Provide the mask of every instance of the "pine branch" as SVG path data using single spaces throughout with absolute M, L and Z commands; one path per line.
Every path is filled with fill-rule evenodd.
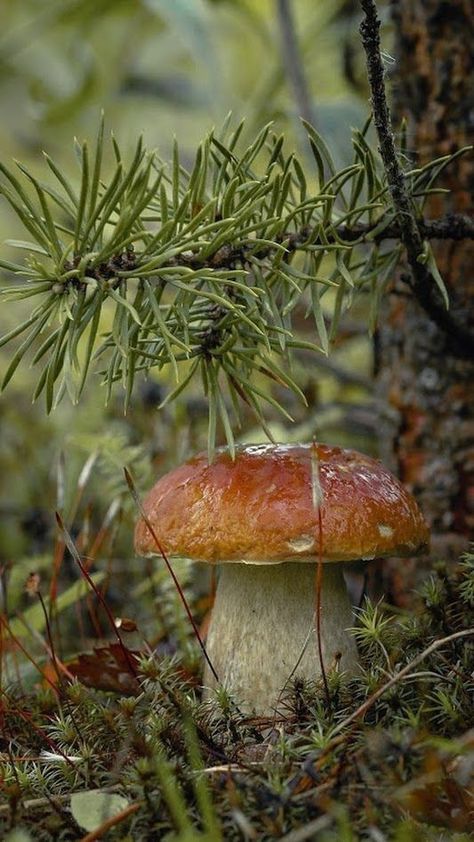
M 344 225 L 337 226 L 333 235 L 328 233 L 325 238 L 317 238 L 312 241 L 313 245 L 333 244 L 339 242 L 346 244 L 381 243 L 387 240 L 400 240 L 402 232 L 398 221 L 392 221 L 383 228 L 378 220 L 376 223 L 358 224 L 352 226 Z M 419 229 L 426 240 L 450 240 L 461 241 L 467 239 L 474 240 L 474 220 L 466 215 L 450 213 L 438 219 L 427 219 L 419 221 Z M 174 259 L 175 265 L 186 265 L 192 268 L 198 268 L 205 265 L 211 268 L 233 267 L 237 261 L 245 262 L 247 248 L 226 246 L 213 255 L 204 263 L 194 257 L 185 254 L 177 255 Z M 285 232 L 276 239 L 278 243 L 284 242 L 288 252 L 295 252 L 308 241 L 312 231 L 308 226 L 296 232 Z M 258 250 L 259 257 L 268 256 L 272 250 L 272 246 Z
M 365 136 L 368 128 L 353 133 L 353 162 L 338 172 L 324 141 L 311 125 L 305 124 L 315 164 L 310 183 L 296 155 L 285 152 L 284 141 L 266 126 L 246 149 L 237 151 L 241 128 L 210 135 L 201 143 L 190 173 L 182 165 L 177 144 L 170 166 L 146 150 L 140 139 L 130 162 L 125 161 L 116 142 L 112 140 L 115 166 L 107 183 L 103 177 L 104 131 L 101 124 L 94 149 L 85 144 L 76 148 L 81 170 L 78 186 L 71 183 L 47 155 L 45 161 L 56 182 L 51 187 L 19 164 L 19 175 L 0 163 L 3 180 L 0 191 L 28 232 L 30 240 L 9 243 L 27 254 L 23 264 L 0 259 L 0 266 L 21 281 L 2 290 L 5 302 L 32 299 L 29 316 L 0 339 L 0 346 L 13 342 L 16 346 L 2 382 L 5 388 L 25 356 L 32 355 L 32 363 L 43 365 L 32 397 L 44 395 L 48 412 L 67 394 L 73 402 L 79 401 L 95 363 L 99 362 L 108 398 L 117 382 L 123 386 L 126 409 L 131 401 L 137 376 L 169 366 L 176 382 L 164 401 L 173 401 L 200 379 L 209 407 L 209 452 L 213 449 L 219 423 L 232 450 L 234 422 L 245 404 L 270 436 L 263 408 L 265 404 L 290 418 L 271 391 L 274 382 L 291 389 L 304 402 L 304 396 L 289 372 L 294 349 L 327 355 L 343 314 L 360 295 L 369 301 L 369 331 L 375 328 L 380 300 L 399 260 L 401 228 L 390 199 L 387 179 Z M 434 192 L 433 181 L 451 159 L 447 156 L 404 175 L 411 199 L 420 215 L 424 198 Z M 472 237 L 472 226 L 463 216 L 423 222 L 426 237 Z M 293 312 L 302 305 L 315 326 L 316 342 L 302 340 L 293 328 Z M 335 290 L 334 302 L 326 306 L 326 291 Z M 104 307 L 108 309 L 107 330 L 104 334 Z
M 383 64 L 381 55 L 379 30 L 380 26 L 375 0 L 361 0 L 361 6 L 365 16 L 360 26 L 362 41 L 365 50 L 375 128 L 378 136 L 380 152 L 384 166 L 400 232 L 400 239 L 405 248 L 412 275 L 411 288 L 418 301 L 429 316 L 450 338 L 450 352 L 462 357 L 474 355 L 474 337 L 471 331 L 448 311 L 448 294 L 434 262 L 433 254 L 424 237 L 422 228 L 419 224 L 396 151 L 389 108 L 386 96 Z

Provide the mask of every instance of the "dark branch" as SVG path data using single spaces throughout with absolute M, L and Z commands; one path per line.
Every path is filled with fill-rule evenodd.
M 379 22 L 375 0 L 361 0 L 361 6 L 365 16 L 360 28 L 363 45 L 365 49 L 375 128 L 378 136 L 380 153 L 382 158 L 394 207 L 397 213 L 400 239 L 406 250 L 409 265 L 412 273 L 411 288 L 419 303 L 430 317 L 449 337 L 451 351 L 457 356 L 474 355 L 474 336 L 463 324 L 458 322 L 446 308 L 441 295 L 430 272 L 420 260 L 423 253 L 423 243 L 424 233 L 415 216 L 396 151 L 385 87 L 384 72 L 380 49 Z
M 401 228 L 399 222 L 393 222 L 372 237 L 372 232 L 381 224 L 379 220 L 371 224 L 359 224 L 352 226 L 341 225 L 336 227 L 334 235 L 326 232 L 324 242 L 317 237 L 310 239 L 313 229 L 309 227 L 304 227 L 298 231 L 289 232 L 278 235 L 278 242 L 284 243 L 290 253 L 297 251 L 307 243 L 324 245 L 334 243 L 338 241 L 349 244 L 359 243 L 378 244 L 386 240 L 400 240 L 402 236 Z M 256 248 L 250 242 L 243 245 L 228 244 L 221 247 L 218 251 L 204 260 L 193 254 L 177 254 L 170 261 L 170 265 L 181 266 L 197 269 L 205 267 L 215 269 L 232 269 L 239 265 L 245 264 L 250 253 Z M 419 226 L 424 239 L 458 240 L 474 239 L 474 220 L 462 214 L 449 214 L 439 219 L 420 221 Z M 121 282 L 121 272 L 139 269 L 140 254 L 135 254 L 131 249 L 121 254 L 115 255 L 106 262 L 89 268 L 88 275 L 95 278 L 99 283 L 108 283 L 113 289 Z M 66 292 L 68 287 L 85 288 L 84 281 L 72 276 L 67 283 L 61 285 L 60 290 Z M 276 250 L 271 246 L 260 248 L 257 258 L 264 259 L 269 256 Z M 80 262 L 77 257 L 74 262 L 67 264 L 66 268 L 72 269 Z
M 463 214 L 448 214 L 440 219 L 428 220 L 420 220 L 418 226 L 423 239 L 457 240 L 474 239 L 474 219 Z M 338 229 L 338 235 L 349 243 L 351 236 L 356 239 L 360 236 L 367 238 L 374 226 L 362 225 L 344 229 Z M 388 239 L 401 239 L 401 225 L 395 222 L 373 237 L 373 242 L 381 242 Z
M 351 245 L 358 241 L 362 243 L 380 243 L 386 240 L 401 239 L 401 225 L 394 221 L 372 237 L 372 232 L 381 224 L 379 220 L 371 224 L 360 224 L 352 226 L 341 225 L 336 227 L 334 236 L 326 232 L 324 242 L 330 244 L 334 243 L 338 240 Z M 439 219 L 420 221 L 420 229 L 424 239 L 459 240 L 474 239 L 474 220 L 462 214 L 449 214 Z M 254 246 L 250 243 L 246 245 L 230 245 L 221 247 L 218 251 L 204 262 L 195 256 L 177 255 L 172 262 L 178 265 L 185 265 L 195 268 L 205 265 L 215 268 L 234 268 L 237 263 L 245 262 L 248 253 L 254 250 Z M 285 242 L 289 251 L 296 251 L 306 243 L 323 244 L 318 238 L 310 240 L 312 229 L 307 226 L 298 231 L 280 234 L 278 242 Z M 258 258 L 264 258 L 273 252 L 272 246 L 259 250 Z

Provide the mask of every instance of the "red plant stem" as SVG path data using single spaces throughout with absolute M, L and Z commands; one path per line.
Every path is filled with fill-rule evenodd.
M 29 631 L 33 633 L 41 643 L 51 661 L 53 661 L 53 656 L 55 662 L 60 670 L 69 680 L 73 680 L 74 676 L 70 672 L 65 664 L 46 640 L 42 637 L 40 633 L 30 627 L 26 622 L 23 615 L 18 615 L 18 616 Z M 52 640 L 52 635 L 48 635 L 51 642 Z
M 184 593 L 168 558 L 144 510 L 136 490 L 132 477 L 127 468 L 123 468 L 128 487 L 143 519 L 163 559 L 172 578 L 178 593 L 205 659 L 217 683 L 220 683 L 217 673 L 209 657 L 205 646 L 191 612 Z
M 322 515 L 321 509 L 322 501 L 322 491 L 319 478 L 319 465 L 316 441 L 313 440 L 311 455 L 311 472 L 312 486 L 313 506 L 317 507 L 318 519 L 318 559 L 316 575 L 316 604 L 315 609 L 318 655 L 328 708 L 332 707 L 331 706 L 329 690 L 323 656 L 321 637 L 321 602 L 323 571 L 323 538 Z
M 0 625 L 6 629 L 13 640 L 27 658 L 37 670 L 42 677 L 50 686 L 58 698 L 59 696 L 59 691 L 55 685 L 43 671 L 39 665 L 20 642 L 20 641 L 14 634 L 4 616 L 0 616 Z
M 60 540 L 58 535 L 56 539 L 53 560 L 53 567 L 49 591 L 50 603 L 50 612 L 51 622 L 54 626 L 56 630 L 58 639 L 58 645 L 61 656 L 63 656 L 61 644 L 61 638 L 59 626 L 59 616 L 57 612 L 57 601 L 58 583 L 59 575 L 64 557 L 65 546 L 64 541 Z
M 64 702 L 78 736 L 82 740 L 83 736 L 77 722 L 68 698 L 64 691 L 64 687 L 62 671 L 66 672 L 69 677 L 73 678 L 67 669 L 57 658 L 47 610 L 40 589 L 37 593 L 43 612 L 45 619 L 47 635 L 49 646 L 46 646 L 49 652 L 57 677 L 59 689 L 64 698 Z
M 62 759 L 66 762 L 84 778 L 84 773 L 78 768 L 77 764 L 73 763 L 70 758 L 66 755 L 58 745 L 34 723 L 31 715 L 17 705 L 4 689 L 0 687 L 0 691 L 7 700 L 9 707 L 12 706 L 16 713 L 25 721 L 26 721 L 35 732 L 49 747 L 54 753 L 60 755 Z
M 331 709 L 331 702 L 326 672 L 323 657 L 321 637 L 321 598 L 323 571 L 322 548 L 322 521 L 321 506 L 319 503 L 318 508 L 318 530 L 319 534 L 318 547 L 318 559 L 316 579 L 316 624 L 317 636 L 318 654 L 323 682 L 328 708 Z
M 116 517 L 120 518 L 121 514 L 121 507 L 114 501 L 111 505 L 106 513 L 102 523 L 93 541 L 92 545 L 87 554 L 87 568 L 88 570 L 95 560 L 104 543 L 108 538 L 111 535 Z M 112 540 L 114 536 L 112 533 Z
M 57 585 L 58 577 L 64 556 L 65 545 L 64 541 L 58 539 L 56 542 L 53 560 L 53 574 L 51 578 L 50 589 L 50 602 L 52 606 L 54 605 L 57 597 Z
M 62 678 L 58 664 L 55 649 L 48 613 L 40 590 L 38 590 L 37 595 L 40 602 L 45 620 L 46 627 L 46 631 L 52 662 L 57 676 L 59 687 L 62 688 Z
M 73 541 L 66 528 L 59 513 L 56 511 L 56 520 L 65 537 L 67 547 L 79 567 L 82 574 L 94 592 L 104 609 L 110 622 L 111 627 L 118 640 L 119 645 L 123 653 L 131 674 L 136 678 L 137 672 L 135 665 L 126 646 L 124 644 L 120 634 L 115 624 L 114 618 L 106 601 L 82 563 L 81 559 Z

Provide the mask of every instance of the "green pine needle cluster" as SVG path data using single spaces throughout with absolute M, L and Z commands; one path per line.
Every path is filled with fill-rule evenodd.
M 191 170 L 184 168 L 177 143 L 169 166 L 139 140 L 131 161 L 125 161 L 115 139 L 111 139 L 112 164 L 104 165 L 107 149 L 102 121 L 94 148 L 75 143 L 80 177 L 73 184 L 48 155 L 44 155 L 50 181 L 43 181 L 18 162 L 14 171 L 0 163 L 3 178 L 0 191 L 28 232 L 30 241 L 8 241 L 26 254 L 24 264 L 1 260 L 0 266 L 18 281 L 3 289 L 4 302 L 28 300 L 29 315 L 0 340 L 0 346 L 12 341 L 14 350 L 2 382 L 5 388 L 26 354 L 39 369 L 33 399 L 44 395 L 48 412 L 67 394 L 74 403 L 80 399 L 93 366 L 99 369 L 108 399 L 116 382 L 122 384 L 128 408 L 138 374 L 168 368 L 176 382 L 164 402 L 175 400 L 190 384 L 200 380 L 209 405 L 209 452 L 213 449 L 219 423 L 232 450 L 243 403 L 266 429 L 264 407 L 268 403 L 288 417 L 287 410 L 273 397 L 270 384 L 277 382 L 304 398 L 291 373 L 291 355 L 296 347 L 327 354 L 343 313 L 358 297 L 366 298 L 369 330 L 375 327 L 380 299 L 399 259 L 401 245 L 384 246 L 383 235 L 395 222 L 386 179 L 376 154 L 367 139 L 370 124 L 352 134 L 353 162 L 338 172 L 323 138 L 309 125 L 305 125 L 315 166 L 304 166 L 267 125 L 243 151 L 239 145 L 242 125 L 232 131 L 229 120 L 220 133 L 211 132 L 198 148 Z M 435 190 L 433 182 L 450 158 L 405 173 L 414 206 L 421 215 L 424 198 Z M 314 322 L 314 342 L 299 337 L 293 322 L 297 310 Z

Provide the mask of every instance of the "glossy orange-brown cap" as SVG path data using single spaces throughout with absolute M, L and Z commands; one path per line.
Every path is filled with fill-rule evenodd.
M 429 540 L 428 528 L 414 498 L 379 461 L 355 451 L 321 444 L 257 445 L 238 447 L 233 461 L 227 449 L 217 450 L 213 463 L 209 464 L 207 454 L 200 454 L 162 477 L 144 500 L 144 510 L 167 554 L 212 563 L 244 561 L 251 563 L 277 563 L 287 561 L 316 561 L 319 554 L 319 521 L 314 492 L 321 497 L 322 559 L 329 562 L 390 556 L 412 556 L 427 549 Z M 159 555 L 159 551 L 144 521 L 140 518 L 135 531 L 135 550 L 142 555 Z

